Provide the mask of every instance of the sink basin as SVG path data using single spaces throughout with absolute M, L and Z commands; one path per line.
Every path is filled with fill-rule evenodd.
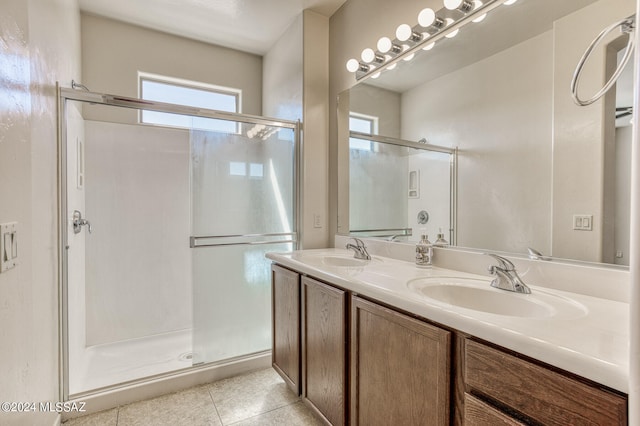
M 343 267 L 356 267 L 363 266 L 369 263 L 369 260 L 359 259 L 352 257 L 338 256 L 329 255 L 325 256 L 322 256 L 322 261 L 325 265 Z
M 549 293 L 543 290 L 536 289 L 529 295 L 506 291 L 490 287 L 490 282 L 486 281 L 464 278 L 431 277 L 411 280 L 406 284 L 411 290 L 424 297 L 440 303 L 461 308 L 497 315 L 530 318 L 576 318 L 586 314 L 586 307 L 570 299 Z
M 322 267 L 356 268 L 361 268 L 373 262 L 377 263 L 381 261 L 379 258 L 373 256 L 371 260 L 358 259 L 354 257 L 352 252 L 345 251 L 345 254 L 335 253 L 324 253 L 308 254 L 301 258 L 302 261 L 314 265 Z

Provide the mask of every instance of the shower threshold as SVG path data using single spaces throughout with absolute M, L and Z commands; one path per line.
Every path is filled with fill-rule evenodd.
M 188 329 L 141 338 L 87 347 L 74 351 L 76 359 L 72 359 L 73 368 L 70 372 L 69 379 L 69 394 L 74 395 L 115 385 L 192 367 L 192 361 L 190 356 L 192 348 L 192 330 Z

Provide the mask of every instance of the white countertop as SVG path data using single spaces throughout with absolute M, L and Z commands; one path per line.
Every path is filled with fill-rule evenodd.
M 379 256 L 375 256 L 364 266 L 331 266 L 321 261 L 326 256 L 352 256 L 353 252 L 342 249 L 297 250 L 290 253 L 267 253 L 266 257 L 277 263 L 351 291 L 368 297 L 523 354 L 617 390 L 628 393 L 629 313 L 629 304 L 586 295 L 551 289 L 531 286 L 532 294 L 546 294 L 572 300 L 580 307 L 579 314 L 564 315 L 560 312 L 554 316 L 542 318 L 531 318 L 500 315 L 463 308 L 428 298 L 410 289 L 406 282 L 417 278 L 432 277 L 455 277 L 482 280 L 489 286 L 490 278 L 449 269 L 439 268 L 422 269 L 409 262 Z

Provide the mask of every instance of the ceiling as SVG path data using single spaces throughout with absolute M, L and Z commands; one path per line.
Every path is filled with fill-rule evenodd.
M 307 8 L 329 17 L 347 0 L 134 0 L 79 0 L 81 11 L 193 39 L 260 55 L 266 54 L 269 50 L 300 13 Z

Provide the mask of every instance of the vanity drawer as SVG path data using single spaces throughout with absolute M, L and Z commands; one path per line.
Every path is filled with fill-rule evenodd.
M 472 340 L 467 340 L 465 346 L 465 356 L 464 379 L 468 390 L 475 391 L 511 408 L 540 423 L 552 425 L 627 425 L 627 403 L 626 398 L 586 384 L 536 364 Z
M 523 426 L 524 424 L 517 420 L 476 398 L 469 394 L 465 394 L 464 411 L 464 426 L 483 426 L 487 425 L 496 426 Z

